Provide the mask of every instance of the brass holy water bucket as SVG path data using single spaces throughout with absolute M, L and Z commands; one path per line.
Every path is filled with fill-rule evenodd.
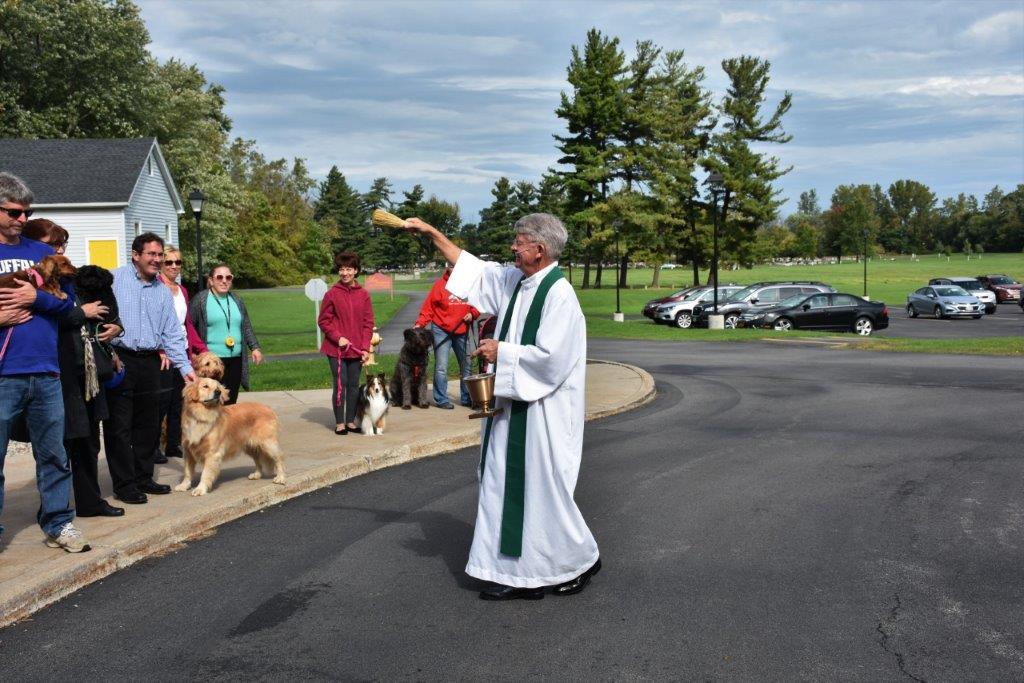
M 494 373 L 481 373 L 468 376 L 465 380 L 475 412 L 469 415 L 469 419 L 477 419 L 491 416 L 500 413 L 503 409 L 494 407 L 494 391 L 495 377 Z

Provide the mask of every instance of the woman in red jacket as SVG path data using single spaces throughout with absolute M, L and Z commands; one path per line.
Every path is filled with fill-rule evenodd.
M 447 373 L 449 349 L 454 350 L 460 370 L 460 401 L 463 406 L 470 406 L 471 402 L 465 378 L 469 376 L 471 365 L 467 360 L 467 338 L 470 324 L 481 314 L 478 310 L 448 292 L 446 288 L 452 269 L 450 265 L 441 278 L 435 282 L 422 307 L 415 327 L 431 326 L 434 344 L 435 368 L 433 387 L 435 404 L 442 409 L 454 409 L 447 395 Z
M 326 294 L 321 305 L 318 324 L 325 336 L 320 351 L 328 357 L 334 382 L 332 401 L 336 422 L 335 434 L 346 434 L 350 431 L 359 431 L 355 421 L 359 380 L 362 365 L 368 358 L 374 321 L 371 301 L 368 292 L 359 285 L 356 279 L 360 269 L 360 257 L 352 252 L 339 252 L 333 260 L 340 279 Z

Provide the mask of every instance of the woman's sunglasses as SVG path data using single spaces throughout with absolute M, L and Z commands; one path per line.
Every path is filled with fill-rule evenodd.
M 11 208 L 2 208 L 0 210 L 7 214 L 11 219 L 17 219 L 23 215 L 26 219 L 30 218 L 33 214 L 35 210 L 27 210 Z
M 233 281 L 233 275 L 221 275 L 219 274 L 212 277 L 216 280 L 229 282 Z
M 163 261 L 164 265 L 179 266 L 183 264 L 183 260 L 177 259 L 179 260 L 167 260 Z

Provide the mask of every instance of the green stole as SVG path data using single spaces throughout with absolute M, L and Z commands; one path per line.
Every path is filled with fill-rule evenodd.
M 522 553 L 522 541 L 525 500 L 525 452 L 528 402 L 512 400 L 506 456 L 505 486 L 500 538 L 500 552 L 506 556 L 520 557 Z M 527 314 L 520 343 L 525 346 L 535 344 L 543 307 L 548 293 L 553 284 L 564 277 L 559 267 L 555 266 L 541 282 Z M 522 278 L 515 288 L 506 310 L 498 339 L 505 342 L 511 322 L 512 315 L 522 283 Z M 493 417 L 488 417 L 482 444 L 480 471 L 483 476 Z

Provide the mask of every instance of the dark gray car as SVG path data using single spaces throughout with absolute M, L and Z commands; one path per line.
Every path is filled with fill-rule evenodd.
M 735 328 L 741 316 L 748 311 L 764 309 L 774 306 L 786 299 L 800 294 L 811 295 L 818 293 L 833 293 L 835 289 L 823 283 L 814 281 L 784 281 L 782 282 L 760 282 L 746 287 L 732 295 L 725 301 L 719 301 L 718 313 L 724 316 L 724 326 L 729 329 Z M 713 313 L 711 304 L 703 303 L 693 309 L 694 324 L 707 324 L 708 315 Z

